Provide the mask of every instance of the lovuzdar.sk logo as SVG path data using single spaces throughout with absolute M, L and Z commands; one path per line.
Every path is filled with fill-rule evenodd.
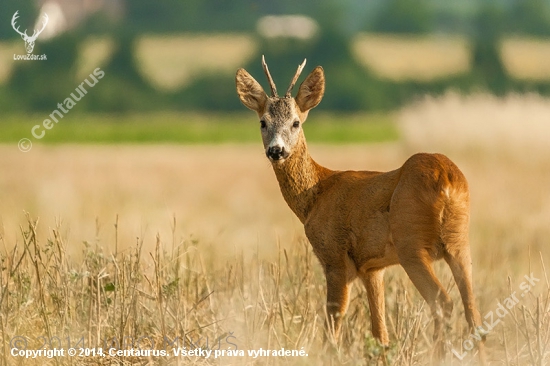
M 19 31 L 19 26 L 16 25 L 16 22 L 19 17 L 18 11 L 16 11 L 12 18 L 11 24 L 14 30 L 19 34 L 20 34 L 25 43 L 25 46 L 27 53 L 26 55 L 18 55 L 14 54 L 14 60 L 46 60 L 47 58 L 45 54 L 41 55 L 36 55 L 32 54 L 35 44 L 35 42 L 38 37 L 43 31 L 48 23 L 49 18 L 47 14 L 44 14 L 44 19 L 41 30 L 34 30 L 32 36 L 27 35 L 27 29 L 23 32 Z

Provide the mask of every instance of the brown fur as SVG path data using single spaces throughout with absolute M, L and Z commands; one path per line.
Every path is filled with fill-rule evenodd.
M 351 283 L 359 276 L 366 288 L 371 315 L 372 333 L 384 346 L 390 343 L 385 321 L 384 284 L 383 279 L 384 267 L 401 263 L 411 280 L 430 307 L 434 320 L 435 359 L 441 359 L 444 354 L 444 322 L 449 319 L 454 304 L 433 272 L 432 262 L 442 258 L 449 264 L 463 300 L 466 319 L 472 330 L 481 325 L 481 319 L 476 307 L 472 287 L 471 261 L 468 239 L 469 211 L 469 191 L 466 179 L 457 166 L 444 155 L 422 153 L 411 156 L 400 168 L 386 173 L 367 171 L 332 171 L 317 164 L 309 155 L 302 129 L 290 148 L 292 153 L 282 162 L 273 162 L 273 167 L 285 201 L 304 225 L 306 234 L 325 272 L 327 285 L 327 301 L 328 327 L 334 337 L 338 337 L 344 315 L 348 306 Z M 263 98 L 260 85 L 242 69 L 237 72 L 237 90 L 244 104 L 262 116 L 277 119 L 278 112 L 272 110 L 278 98 Z M 308 111 L 319 103 L 324 91 L 324 74 L 318 66 L 303 83 L 295 100 L 295 113 L 304 123 Z M 484 364 L 482 344 L 480 344 L 480 356 Z M 279 126 L 286 122 L 278 117 Z

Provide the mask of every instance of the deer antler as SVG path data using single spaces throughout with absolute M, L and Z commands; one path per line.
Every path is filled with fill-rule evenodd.
M 18 11 L 16 11 L 12 18 L 12 20 L 11 24 L 13 28 L 17 33 L 26 38 L 28 38 L 28 36 L 26 33 L 26 29 L 24 33 L 20 31 L 18 25 L 16 28 L 16 20 L 19 18 Z
M 46 14 L 44 14 L 44 16 L 45 20 L 42 27 L 43 28 L 38 31 L 34 30 L 34 32 L 30 39 L 35 40 L 42 32 L 45 28 L 48 23 L 49 19 L 48 15 Z
M 285 95 L 286 98 L 291 97 L 291 93 L 293 88 L 303 69 L 305 65 L 307 60 L 305 58 L 303 62 L 301 65 L 299 65 L 297 70 L 289 86 Z
M 276 86 L 270 74 L 267 64 L 266 64 L 264 55 L 262 55 L 262 64 L 264 71 L 265 75 L 266 74 L 268 81 L 270 85 L 271 91 L 271 96 L 274 97 L 278 97 L 277 93 Z

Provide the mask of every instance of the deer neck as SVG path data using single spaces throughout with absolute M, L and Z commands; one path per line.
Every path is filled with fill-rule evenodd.
M 330 170 L 326 169 L 315 162 L 309 154 L 303 133 L 293 153 L 293 154 L 281 164 L 272 164 L 284 198 L 287 203 L 292 210 L 298 217 L 303 224 L 308 216 L 317 199 L 319 189 L 318 185 L 324 178 L 330 174 Z

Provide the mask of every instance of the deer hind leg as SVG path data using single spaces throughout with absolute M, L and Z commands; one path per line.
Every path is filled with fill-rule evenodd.
M 367 291 L 367 294 L 371 316 L 371 327 L 373 336 L 380 341 L 381 344 L 386 345 L 390 344 L 385 320 L 385 308 L 384 285 L 383 277 L 384 273 L 384 269 L 380 269 L 360 274 L 360 277 Z
M 466 320 L 469 326 L 471 332 L 478 332 L 482 339 L 478 344 L 480 363 L 486 365 L 486 359 L 484 345 L 486 333 L 481 326 L 481 317 L 475 303 L 475 298 L 473 293 L 471 259 L 470 251 L 467 240 L 464 240 L 463 245 L 451 246 L 451 252 L 446 251 L 443 256 L 450 268 L 460 293 L 464 307 Z
M 445 356 L 444 329 L 452 314 L 453 306 L 452 301 L 435 274 L 432 265 L 433 261 L 442 257 L 443 247 L 441 241 L 441 213 L 445 203 L 436 195 L 429 195 L 429 184 L 421 174 L 410 175 L 400 182 L 396 188 L 392 197 L 390 208 L 390 230 L 400 263 L 415 286 L 429 306 L 434 320 L 434 348 L 433 357 L 434 361 L 442 360 Z
M 464 308 L 465 317 L 471 331 L 482 338 L 478 344 L 479 356 L 482 365 L 486 365 L 484 346 L 486 333 L 481 326 L 481 318 L 475 303 L 475 299 L 473 291 L 472 268 L 472 263 L 468 235 L 469 226 L 468 203 L 467 198 L 460 200 L 451 200 L 447 202 L 447 206 L 444 211 L 443 222 L 441 236 L 444 246 L 443 257 L 449 266 L 459 290 Z
M 432 265 L 432 259 L 427 250 L 422 248 L 413 253 L 405 250 L 398 252 L 400 263 L 413 283 L 429 306 L 434 320 L 434 333 L 433 338 L 435 346 L 434 351 L 434 357 L 437 361 L 443 359 L 445 355 L 444 342 L 444 327 L 451 315 L 453 308 L 453 303 L 438 279 L 435 274 Z M 409 248 L 413 247 L 414 243 L 410 243 Z M 401 248 L 407 248 L 407 246 Z
M 481 326 L 481 318 L 479 313 L 475 304 L 475 299 L 472 286 L 471 262 L 469 249 L 464 249 L 457 253 L 451 254 L 447 252 L 443 255 L 451 270 L 461 296 L 465 312 L 465 316 L 471 331 L 474 331 L 477 327 Z

